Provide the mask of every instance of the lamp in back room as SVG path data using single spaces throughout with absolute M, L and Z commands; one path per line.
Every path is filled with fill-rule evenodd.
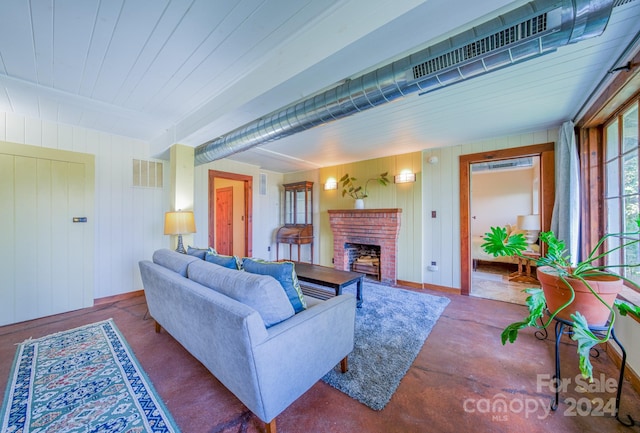
M 541 227 L 540 220 L 540 215 L 536 214 L 532 215 L 519 215 L 517 218 L 517 226 L 519 230 L 525 231 L 525 238 L 528 245 L 527 249 L 532 250 L 531 246 L 536 243 L 540 232 Z
M 193 211 L 183 211 L 180 210 L 172 212 L 165 212 L 164 231 L 164 235 L 178 235 L 178 245 L 176 251 L 184 254 L 186 251 L 183 245 L 182 235 L 185 234 L 195 233 L 196 231 L 194 216 Z

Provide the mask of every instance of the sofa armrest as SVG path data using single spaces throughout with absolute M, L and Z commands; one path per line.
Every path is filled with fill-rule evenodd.
M 303 311 L 288 319 L 268 329 L 268 337 L 253 348 L 256 368 L 264 406 L 264 420 L 270 420 L 277 415 L 310 388 L 353 350 L 354 343 L 356 300 L 352 294 L 344 294 L 329 299 Z

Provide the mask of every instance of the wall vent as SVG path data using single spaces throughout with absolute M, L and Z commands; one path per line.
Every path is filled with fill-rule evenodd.
M 472 172 L 476 173 L 479 172 L 500 170 L 511 169 L 516 169 L 529 168 L 533 166 L 533 157 L 522 157 L 524 158 L 519 158 L 500 160 L 477 163 L 472 163 L 471 168 Z
M 163 163 L 145 160 L 133 159 L 133 186 L 136 187 L 163 188 Z
M 504 48 L 518 42 L 536 35 L 547 30 L 547 13 L 544 13 L 518 24 L 517 24 L 459 48 L 443 54 L 413 67 L 413 79 L 418 79 L 438 72 L 456 65 Z

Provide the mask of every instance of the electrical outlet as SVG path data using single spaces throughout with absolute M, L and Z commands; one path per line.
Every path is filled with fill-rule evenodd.
M 272 251 L 271 250 L 271 246 L 268 246 L 267 249 L 268 252 Z

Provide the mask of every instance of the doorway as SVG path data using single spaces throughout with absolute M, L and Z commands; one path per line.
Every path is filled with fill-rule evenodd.
M 539 157 L 539 200 L 538 207 L 542 231 L 549 230 L 555 194 L 554 165 L 554 143 L 541 144 L 510 149 L 504 149 L 474 154 L 460 156 L 460 197 L 461 265 L 461 295 L 471 295 L 473 265 L 472 252 L 472 223 L 473 219 L 471 186 L 472 172 L 472 165 L 490 162 L 504 161 L 518 158 Z M 497 225 L 505 225 L 510 223 L 506 221 Z
M 531 266 L 532 261 L 512 256 L 501 256 L 495 257 L 483 251 L 484 236 L 493 226 L 505 227 L 510 234 L 517 233 L 531 233 L 531 242 L 528 247 L 532 259 L 539 253 L 539 244 L 537 240 L 540 228 L 540 156 L 528 156 L 517 158 L 494 160 L 471 164 L 470 179 L 470 194 L 472 275 L 470 295 L 483 298 L 497 300 L 524 305 L 527 297 L 523 290 L 530 287 L 539 287 L 539 283 L 535 277 L 535 268 Z
M 209 245 L 213 246 L 220 254 L 252 257 L 252 191 L 253 177 L 214 170 L 209 170 L 208 188 L 209 200 L 208 230 L 209 236 Z

